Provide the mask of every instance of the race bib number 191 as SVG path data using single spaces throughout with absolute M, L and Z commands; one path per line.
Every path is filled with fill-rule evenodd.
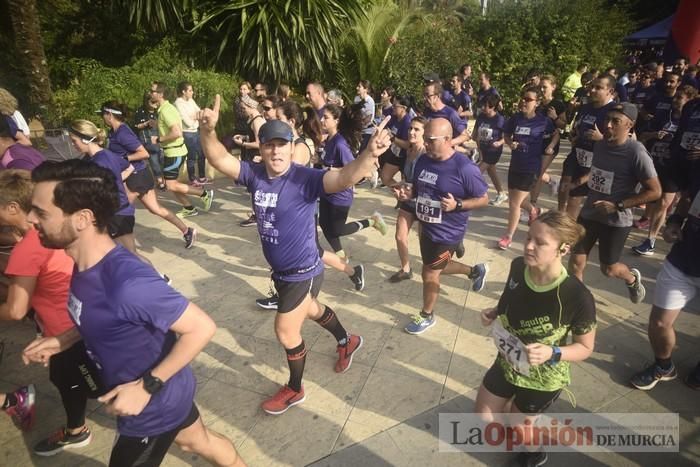
M 525 376 L 529 376 L 529 371 L 530 367 L 525 346 L 517 337 L 512 335 L 503 327 L 497 318 L 493 323 L 491 333 L 498 351 L 517 372 Z
M 416 200 L 416 217 L 420 220 L 427 223 L 441 223 L 442 215 L 441 204 L 439 200 L 434 200 L 430 198 L 422 196 L 418 196 Z

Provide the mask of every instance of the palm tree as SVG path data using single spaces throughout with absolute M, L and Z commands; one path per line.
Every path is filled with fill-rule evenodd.
M 28 94 L 30 105 L 33 111 L 45 110 L 52 98 L 52 94 L 48 66 L 43 45 L 39 19 L 35 0 L 8 0 L 9 9 L 14 32 L 15 44 L 21 72 L 27 80 L 29 90 Z

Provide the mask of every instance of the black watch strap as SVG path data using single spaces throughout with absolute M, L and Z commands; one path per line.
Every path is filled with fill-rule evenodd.
M 462 210 L 463 204 L 462 206 L 462 201 L 461 199 L 457 199 L 456 202 L 456 206 L 455 210 L 459 211 Z
M 164 382 L 158 378 L 152 375 L 150 371 L 142 376 L 144 388 L 149 394 L 153 395 L 160 391 L 164 387 Z

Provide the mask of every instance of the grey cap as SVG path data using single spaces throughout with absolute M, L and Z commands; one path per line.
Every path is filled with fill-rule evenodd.
M 290 125 L 279 120 L 271 120 L 262 125 L 262 126 L 259 130 L 258 135 L 259 141 L 264 144 L 274 139 L 281 139 L 289 142 L 293 142 L 293 134 Z
M 619 112 L 623 114 L 629 118 L 632 122 L 636 122 L 638 115 L 638 110 L 637 106 L 629 102 L 622 102 L 611 108 L 610 111 L 614 111 Z

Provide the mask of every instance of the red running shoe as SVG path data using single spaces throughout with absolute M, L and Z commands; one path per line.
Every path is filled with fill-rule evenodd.
M 291 407 L 305 401 L 305 395 L 303 385 L 299 392 L 295 391 L 285 384 L 275 395 L 263 402 L 261 406 L 264 411 L 272 415 L 279 415 L 287 411 Z
M 5 410 L 5 411 L 13 420 L 18 427 L 23 431 L 29 431 L 33 426 L 35 411 L 35 401 L 36 393 L 34 385 L 32 384 L 19 388 L 14 393 L 17 400 L 17 404 Z
M 344 373 L 350 368 L 354 354 L 363 346 L 363 339 L 361 336 L 349 335 L 347 345 L 337 345 L 337 351 L 339 356 L 335 366 L 335 371 L 338 373 Z

